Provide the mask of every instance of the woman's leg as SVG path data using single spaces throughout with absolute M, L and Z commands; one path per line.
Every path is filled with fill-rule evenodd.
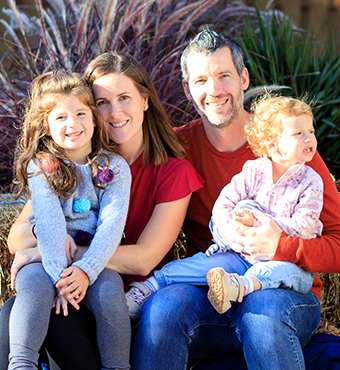
M 19 272 L 16 278 L 16 283 L 17 295 L 11 311 L 9 328 L 10 338 L 10 345 L 9 370 L 20 368 L 31 369 L 37 369 L 39 354 L 39 350 L 45 338 L 48 328 L 50 315 L 55 296 L 55 288 L 50 278 L 45 271 L 41 263 L 33 263 L 23 267 Z
M 85 298 L 85 302 L 95 316 L 97 331 L 97 341 L 102 363 L 102 369 L 130 369 L 130 363 L 131 327 L 125 295 L 123 282 L 119 274 L 112 270 L 108 269 L 104 269 L 93 285 L 89 287 Z
M 95 318 L 92 313 L 83 302 L 81 302 L 79 311 L 69 304 L 68 309 L 68 316 L 58 315 L 52 310 L 49 327 L 44 344 L 50 356 L 60 369 L 65 370 L 85 369 L 90 370 L 101 370 L 99 351 L 97 347 Z
M 8 370 L 9 346 L 9 319 L 11 310 L 14 303 L 15 297 L 11 297 L 10 299 L 5 302 L 0 311 L 0 370 Z

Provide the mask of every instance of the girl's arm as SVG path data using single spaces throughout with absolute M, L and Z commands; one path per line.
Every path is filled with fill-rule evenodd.
M 122 274 L 126 274 L 146 276 L 152 270 L 153 270 L 164 257 L 173 245 L 177 238 L 184 220 L 191 195 L 191 194 L 183 198 L 175 201 L 157 204 L 150 219 L 135 245 L 120 245 L 106 266 Z
M 102 271 L 116 250 L 121 241 L 126 221 L 130 197 L 131 179 L 130 169 L 127 163 L 120 157 L 116 155 L 112 155 L 110 159 L 110 165 L 114 170 L 117 166 L 121 169 L 114 177 L 113 182 L 105 184 L 106 188 L 102 190 L 99 196 L 99 206 L 95 232 L 94 236 L 89 247 L 80 260 L 73 263 L 73 266 L 76 266 L 83 270 L 88 276 L 90 285 L 94 283 L 98 276 Z
M 32 161 L 28 164 L 28 172 L 32 174 L 28 180 L 29 186 L 31 193 L 31 202 L 33 210 L 33 217 L 29 217 L 28 220 L 36 223 L 35 231 L 37 236 L 43 265 L 44 268 L 54 284 L 59 280 L 60 274 L 67 266 L 67 259 L 65 249 L 67 236 L 66 221 L 59 197 L 51 187 L 44 174 L 40 170 L 38 166 Z

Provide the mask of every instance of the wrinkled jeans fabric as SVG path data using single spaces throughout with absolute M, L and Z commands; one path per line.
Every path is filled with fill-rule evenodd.
M 221 315 L 214 309 L 208 300 L 206 288 L 187 284 L 175 284 L 160 290 L 151 296 L 140 311 L 135 340 L 132 349 L 131 365 L 134 370 L 164 369 L 171 370 L 186 370 L 188 359 L 199 359 L 215 356 L 224 356 L 229 353 L 236 351 L 244 354 L 249 370 L 305 369 L 304 357 L 301 348 L 306 345 L 319 324 L 320 314 L 320 303 L 317 297 L 311 292 L 304 295 L 285 289 L 262 290 L 246 296 L 241 304 L 234 304 L 230 310 Z

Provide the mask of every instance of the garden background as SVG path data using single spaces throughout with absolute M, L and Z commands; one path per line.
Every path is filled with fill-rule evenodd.
M 12 195 L 13 163 L 15 151 L 15 145 L 23 115 L 28 86 L 36 76 L 49 69 L 62 68 L 82 72 L 89 61 L 102 52 L 110 50 L 128 51 L 142 63 L 151 76 L 161 100 L 174 125 L 179 126 L 196 117 L 193 107 L 186 99 L 182 90 L 179 60 L 181 52 L 190 38 L 205 27 L 228 34 L 239 42 L 245 52 L 245 63 L 250 73 L 251 82 L 245 103 L 249 105 L 252 97 L 265 87 L 277 90 L 282 94 L 301 97 L 308 93 L 308 100 L 313 103 L 318 143 L 318 150 L 335 179 L 340 179 L 340 73 L 339 32 L 340 0 L 261 0 L 256 1 L 206 0 L 82 0 L 28 0 L 22 1 L 0 0 L 0 263 L 1 295 L 0 306 L 13 293 L 9 286 L 9 271 L 12 257 L 7 250 L 6 239 L 10 225 L 23 207 L 25 198 L 14 201 Z M 338 334 L 340 311 L 339 274 L 321 274 L 324 285 L 322 300 L 322 325 L 321 330 Z M 181 251 L 184 241 L 180 237 L 176 251 Z

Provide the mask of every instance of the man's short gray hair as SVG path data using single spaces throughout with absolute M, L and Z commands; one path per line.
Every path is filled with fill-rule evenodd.
M 189 73 L 187 65 L 187 57 L 190 52 L 201 53 L 209 55 L 224 47 L 228 47 L 230 50 L 233 62 L 236 69 L 239 75 L 241 75 L 244 68 L 243 53 L 241 48 L 239 44 L 228 36 L 208 29 L 205 30 L 196 35 L 193 39 L 190 40 L 188 45 L 183 52 L 181 56 L 181 65 L 182 77 L 187 83 L 189 78 Z

